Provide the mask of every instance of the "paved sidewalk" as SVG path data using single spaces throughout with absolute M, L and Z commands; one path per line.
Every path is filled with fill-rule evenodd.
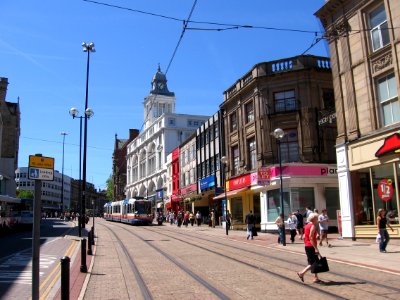
M 386 253 L 380 253 L 378 246 L 374 240 L 360 239 L 356 241 L 345 239 L 339 239 L 337 234 L 329 234 L 331 248 L 324 246 L 320 247 L 320 253 L 331 261 L 362 267 L 367 269 L 378 270 L 395 274 L 400 276 L 400 240 L 396 239 L 390 240 Z M 97 226 L 96 229 L 96 245 L 93 250 L 94 256 L 88 256 L 88 274 L 79 273 L 79 256 L 71 266 L 71 286 L 70 299 L 90 299 L 101 298 L 101 295 L 109 295 L 111 283 L 97 285 L 95 290 L 86 290 L 90 277 L 93 266 L 101 273 L 105 275 L 109 272 L 108 263 L 110 259 L 110 255 L 100 255 L 96 256 L 96 253 L 107 253 L 115 248 L 112 239 L 108 237 L 107 233 L 101 226 Z M 244 243 L 255 244 L 262 247 L 276 251 L 282 251 L 304 256 L 305 258 L 303 241 L 296 239 L 295 243 L 291 243 L 287 234 L 288 244 L 284 246 L 277 243 L 278 234 L 266 233 L 260 233 L 252 240 L 246 240 L 246 231 L 236 231 L 230 230 L 227 237 L 225 229 L 220 227 L 212 228 L 208 226 L 191 226 L 179 228 L 175 225 L 163 224 L 167 229 L 182 232 L 196 232 L 207 236 L 217 236 L 223 239 L 227 239 Z M 113 298 L 118 300 L 117 290 L 113 289 Z M 123 295 L 127 296 L 127 291 L 120 291 Z M 98 222 L 106 222 L 100 218 Z M 56 299 L 60 299 L 59 292 Z

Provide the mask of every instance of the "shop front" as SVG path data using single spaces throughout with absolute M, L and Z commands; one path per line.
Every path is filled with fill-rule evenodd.
M 242 230 L 246 228 L 245 219 L 246 214 L 251 210 L 255 216 L 256 221 L 256 225 L 258 228 L 261 219 L 259 191 L 257 193 L 257 173 L 250 173 L 230 179 L 226 183 L 226 192 L 214 197 L 214 201 L 223 201 L 226 195 L 228 208 L 229 212 L 230 211 L 232 219 L 231 224 L 233 230 Z
M 173 194 L 172 196 L 171 194 L 170 208 L 170 210 L 174 212 L 175 215 L 177 215 L 178 211 L 182 210 L 183 208 L 183 201 L 182 197 L 178 194 Z
M 396 231 L 390 233 L 392 238 L 400 238 L 399 215 L 399 193 L 398 186 L 400 182 L 400 133 L 396 132 L 391 133 L 382 135 L 377 135 L 370 139 L 354 143 L 348 146 L 347 150 L 348 166 L 348 172 L 343 166 L 341 174 L 344 179 L 341 186 L 342 218 L 344 217 L 343 227 L 344 237 L 353 238 L 375 238 L 377 230 L 377 214 L 379 209 L 386 209 L 388 221 Z M 343 154 L 346 148 L 341 149 Z
M 193 212 L 194 210 L 194 203 L 198 196 L 197 193 L 197 183 L 194 183 L 180 189 L 180 193 L 183 199 L 183 210 Z
M 215 193 L 215 189 L 216 185 L 215 175 L 211 175 L 202 179 L 198 183 L 198 187 L 199 193 L 195 200 L 193 204 L 193 209 L 195 213 L 200 212 L 202 219 L 203 224 L 209 223 L 209 220 L 211 209 L 218 212 L 218 206 L 212 200 Z M 218 222 L 218 217 L 217 220 Z
M 330 220 L 329 225 L 332 228 L 338 226 L 336 219 L 337 212 L 340 208 L 339 199 L 339 192 L 336 165 L 318 164 L 291 164 L 282 166 L 283 205 L 284 216 L 286 221 L 289 212 L 294 212 L 298 210 L 303 214 L 307 206 L 313 209 L 318 209 L 320 213 L 323 208 L 326 208 Z M 258 183 L 263 186 L 260 191 L 261 207 L 261 231 L 277 231 L 275 220 L 281 212 L 280 183 L 280 170 L 279 166 L 274 166 L 261 169 L 269 175 Z

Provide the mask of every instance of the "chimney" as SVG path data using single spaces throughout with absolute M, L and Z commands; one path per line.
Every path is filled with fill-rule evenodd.
M 129 129 L 129 140 L 131 140 L 131 141 L 135 139 L 139 134 L 139 130 L 137 129 Z
M 6 100 L 6 96 L 8 83 L 8 79 L 3 77 L 0 77 L 0 101 L 4 101 Z

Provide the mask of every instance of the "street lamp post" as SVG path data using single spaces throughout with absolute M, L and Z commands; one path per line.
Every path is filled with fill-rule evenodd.
M 79 179 L 78 200 L 79 215 L 78 222 L 78 234 L 80 238 L 81 236 L 81 228 L 84 228 L 84 223 L 85 223 L 82 217 L 83 216 L 82 195 L 82 184 L 81 177 L 82 171 L 81 173 L 82 159 L 81 160 L 82 152 L 82 119 L 86 118 L 83 116 L 79 116 L 79 112 L 78 109 L 74 107 L 70 109 L 69 114 L 74 118 L 72 119 L 79 118 L 80 120 L 80 126 L 79 147 Z M 85 116 L 88 118 L 93 117 L 94 113 L 92 109 L 88 108 L 85 112 Z
M 280 196 L 281 214 L 283 215 L 282 226 L 283 233 L 282 240 L 282 245 L 286 247 L 286 240 L 284 211 L 283 190 L 283 185 L 282 168 L 282 164 L 281 149 L 280 145 L 281 141 L 285 134 L 283 130 L 280 128 L 278 128 L 274 130 L 273 135 L 276 139 L 278 148 L 279 161 L 280 181 Z
M 62 174 L 61 191 L 61 214 L 63 214 L 64 206 L 64 154 L 65 136 L 68 134 L 65 132 L 61 132 L 62 137 L 63 135 L 63 140 L 62 157 Z
M 228 159 L 226 156 L 222 156 L 221 158 L 221 162 L 223 166 L 223 170 L 224 178 L 223 182 L 224 182 L 225 203 L 225 219 L 226 235 L 228 235 L 229 226 L 228 225 L 228 201 L 227 196 L 226 177 L 226 172 L 228 163 Z
M 89 77 L 90 55 L 91 52 L 95 52 L 94 43 L 88 43 L 82 43 L 83 51 L 87 53 L 87 61 L 86 84 L 86 88 L 85 105 L 84 128 L 84 136 L 83 159 L 82 182 L 82 217 L 81 215 L 82 221 L 82 228 L 85 228 L 85 221 L 86 205 L 85 200 L 86 202 L 86 169 L 87 147 L 87 121 L 88 117 L 87 113 L 88 107 L 88 91 Z

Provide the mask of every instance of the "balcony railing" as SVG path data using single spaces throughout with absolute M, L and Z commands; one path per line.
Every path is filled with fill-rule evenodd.
M 270 115 L 282 113 L 293 112 L 300 110 L 300 101 L 293 99 L 287 100 L 289 99 L 286 99 L 281 101 L 277 101 L 273 104 L 269 105 L 267 105 L 267 114 Z

